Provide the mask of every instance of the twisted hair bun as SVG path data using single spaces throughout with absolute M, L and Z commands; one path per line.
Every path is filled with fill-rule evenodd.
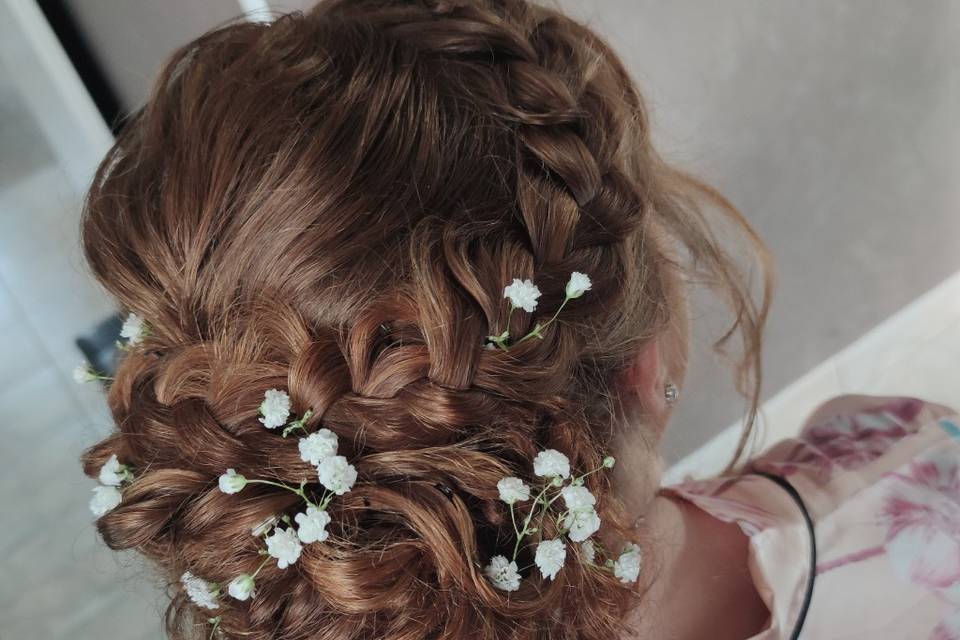
M 275 513 L 293 514 L 303 504 L 291 493 L 259 484 L 232 496 L 216 490 L 224 469 L 294 485 L 316 473 L 298 454 L 297 441 L 264 428 L 256 417 L 266 389 L 287 389 L 294 407 L 313 410 L 306 429 L 331 429 L 360 476 L 353 490 L 332 502 L 329 540 L 305 546 L 300 561 L 284 570 L 267 564 L 249 601 L 222 599 L 218 612 L 222 637 L 250 639 L 611 639 L 637 592 L 608 573 L 571 560 L 551 582 L 528 570 L 517 592 L 497 591 L 483 575 L 483 564 L 514 543 L 509 510 L 497 497 L 502 476 L 531 477 L 530 459 L 543 448 L 563 451 L 578 471 L 599 466 L 621 423 L 611 384 L 640 347 L 674 320 L 664 285 L 672 247 L 680 247 L 732 300 L 754 384 L 759 385 L 759 341 L 767 304 L 758 310 L 734 261 L 717 244 L 695 200 L 709 197 L 761 252 L 763 248 L 739 213 L 708 187 L 664 164 L 652 149 L 643 103 L 618 58 L 595 33 L 557 12 L 520 0 L 325 0 L 307 13 L 290 13 L 269 24 L 235 22 L 211 31 L 172 54 L 145 105 L 131 116 L 96 174 L 86 201 L 82 231 L 86 257 L 95 275 L 122 306 L 148 320 L 151 334 L 125 352 L 108 395 L 117 430 L 84 454 L 85 471 L 93 477 L 113 453 L 136 472 L 119 506 L 96 521 L 104 541 L 114 549 L 136 549 L 152 560 L 172 586 L 166 627 L 171 638 L 206 638 L 211 628 L 177 582 L 184 571 L 221 583 L 260 564 L 252 528 Z M 503 331 L 509 309 L 502 292 L 512 277 L 533 278 L 542 291 L 537 312 L 510 315 L 510 335 L 523 335 L 563 302 L 565 282 L 573 270 L 592 275 L 590 294 L 570 301 L 542 336 L 504 350 L 483 348 L 484 337 Z M 587 477 L 607 535 L 639 542 L 606 475 Z M 522 550 L 518 565 L 531 565 L 531 551 Z

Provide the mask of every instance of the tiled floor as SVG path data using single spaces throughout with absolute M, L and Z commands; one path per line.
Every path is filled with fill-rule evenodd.
M 767 238 L 779 260 L 780 281 L 767 346 L 767 392 L 782 390 L 765 405 L 766 442 L 791 432 L 817 403 L 842 391 L 917 395 L 960 406 L 956 368 L 960 353 L 960 276 L 954 276 L 929 295 L 913 300 L 960 268 L 960 194 L 955 177 L 960 169 L 960 68 L 954 63 L 960 50 L 960 3 L 936 0 L 921 5 L 883 0 L 871 4 L 737 0 L 716 5 L 688 0 L 666 3 L 643 0 L 561 1 L 566 8 L 587 15 L 621 52 L 650 101 L 656 132 L 668 155 L 697 170 L 731 196 Z M 81 640 L 110 637 L 159 640 L 162 597 L 135 558 L 111 553 L 97 540 L 86 504 L 93 483 L 81 475 L 77 460 L 82 450 L 109 430 L 110 424 L 99 389 L 73 385 L 69 375 L 79 356 L 72 340 L 114 310 L 85 273 L 77 243 L 78 201 L 22 110 L 0 82 L 0 413 L 4 438 L 0 456 L 0 568 L 0 640 Z M 736 427 L 723 431 L 740 406 L 725 381 L 729 373 L 705 350 L 712 314 L 702 308 L 690 379 L 664 450 L 671 461 L 697 450 L 670 471 L 674 475 L 720 468 L 731 451 Z M 880 323 L 882 327 L 842 352 L 842 348 Z
M 81 473 L 78 460 L 81 451 L 109 431 L 110 424 L 102 394 L 96 386 L 80 387 L 71 382 L 71 370 L 80 358 L 72 340 L 113 311 L 108 302 L 82 268 L 76 232 L 79 218 L 76 197 L 67 190 L 62 172 L 49 165 L 0 189 L 0 413 L 3 417 L 4 444 L 0 454 L 0 545 L 5 580 L 0 581 L 0 637 L 4 640 L 121 637 L 147 640 L 161 638 L 157 594 L 134 557 L 111 554 L 97 538 L 86 503 L 92 483 Z

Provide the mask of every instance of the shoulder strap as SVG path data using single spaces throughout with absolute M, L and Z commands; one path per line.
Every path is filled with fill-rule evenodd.
M 780 485 L 791 497 L 796 503 L 800 509 L 810 536 L 810 565 L 805 593 L 801 608 L 798 614 L 795 628 L 790 635 L 790 640 L 798 640 L 806 618 L 812 596 L 814 583 L 816 577 L 817 549 L 815 529 L 809 512 L 801 496 L 794 486 L 782 476 L 760 471 L 751 471 L 752 474 L 763 476 Z

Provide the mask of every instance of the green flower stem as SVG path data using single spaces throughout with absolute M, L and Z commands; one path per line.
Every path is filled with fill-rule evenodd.
M 583 479 L 606 468 L 606 467 L 602 465 L 597 468 L 587 472 L 575 478 L 573 482 L 574 485 L 582 484 Z
M 298 428 L 302 430 L 305 434 L 309 435 L 310 432 L 305 428 L 305 423 L 313 414 L 312 409 L 308 409 L 303 415 L 302 417 L 290 423 L 282 432 L 282 437 L 287 437 L 289 433 Z
M 517 526 L 515 514 L 514 503 L 510 503 L 510 509 L 511 519 L 516 536 L 519 538 L 521 534 Z
M 530 512 L 524 520 L 522 532 L 518 533 L 517 539 L 511 560 L 515 562 L 519 550 L 522 539 L 527 533 L 531 532 L 528 528 L 537 506 L 550 487 L 548 483 L 534 500 Z
M 212 640 L 214 637 L 220 625 L 222 619 L 220 615 L 213 618 L 211 618 L 207 621 L 213 624 L 210 635 L 208 640 Z
M 500 334 L 496 336 L 492 335 L 487 336 L 487 339 L 506 351 L 509 349 L 504 343 L 509 337 L 509 327 L 513 311 L 518 307 L 511 302 L 511 305 L 505 325 L 505 330 Z
M 514 345 L 518 344 L 530 337 L 535 335 L 541 339 L 543 338 L 541 331 L 551 324 L 557 317 L 560 312 L 571 298 L 566 295 L 563 302 L 550 319 L 544 324 L 537 323 L 532 331 L 515 342 Z
M 251 573 L 251 578 L 255 579 L 262 569 L 269 563 L 273 556 L 267 556 L 261 563 L 258 567 L 252 575 Z
M 513 313 L 517 306 L 511 302 L 511 307 L 508 313 L 508 317 L 505 324 L 505 332 L 509 332 L 510 322 Z
M 329 492 L 325 489 L 318 507 L 316 507 L 320 510 L 325 510 L 336 494 L 332 492 Z
M 247 483 L 250 484 L 261 484 L 284 489 L 289 491 L 299 496 L 310 506 L 317 508 L 319 508 L 306 494 L 303 488 L 305 484 L 305 481 L 301 483 L 300 489 L 285 484 L 266 480 L 255 479 L 249 480 L 248 478 Z

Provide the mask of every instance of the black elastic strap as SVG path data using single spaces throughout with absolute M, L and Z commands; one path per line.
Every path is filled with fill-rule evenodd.
M 802 628 L 805 621 L 812 597 L 814 583 L 816 575 L 817 557 L 817 548 L 815 531 L 812 519 L 801 496 L 793 486 L 784 478 L 777 475 L 759 471 L 752 471 L 751 473 L 765 477 L 773 481 L 779 485 L 787 492 L 800 508 L 810 536 L 811 548 L 809 573 L 803 602 L 797 618 L 796 625 L 790 636 L 790 640 L 798 640 Z

